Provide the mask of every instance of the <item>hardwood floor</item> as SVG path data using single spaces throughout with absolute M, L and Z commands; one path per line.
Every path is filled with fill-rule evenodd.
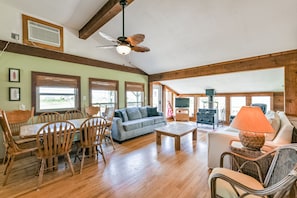
M 15 161 L 13 169 L 6 186 L 2 187 L 4 165 L 0 166 L 1 175 L 0 178 L 0 197 L 22 197 L 26 198 L 39 197 L 93 197 L 126 198 L 137 197 L 141 198 L 178 197 L 183 198 L 206 197 L 210 197 L 209 187 L 207 181 L 208 177 L 207 158 L 207 150 L 206 133 L 198 130 L 197 141 L 192 141 L 192 134 L 181 137 L 181 151 L 175 151 L 173 138 L 162 136 L 162 145 L 157 146 L 155 140 L 155 133 L 153 133 L 130 140 L 120 144 L 116 144 L 117 149 L 114 152 L 111 144 L 104 147 L 107 164 L 99 157 L 98 163 L 90 158 L 86 160 L 83 172 L 80 176 L 79 172 L 80 162 L 74 163 L 75 175 L 72 177 L 69 168 L 64 168 L 63 160 L 59 163 L 59 167 L 58 171 L 45 173 L 43 183 L 39 191 L 36 191 L 37 180 L 37 176 L 35 176 L 37 164 L 36 157 L 32 156 Z

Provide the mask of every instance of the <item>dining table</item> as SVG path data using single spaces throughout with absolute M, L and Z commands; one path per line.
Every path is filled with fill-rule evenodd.
M 36 137 L 36 136 L 41 127 L 48 123 L 36 123 L 34 124 L 30 124 L 21 126 L 20 129 L 20 133 L 19 137 L 22 138 L 29 138 Z M 79 135 L 79 133 L 81 124 L 86 120 L 89 118 L 79 118 L 81 119 L 76 119 L 66 120 L 73 124 L 77 132 L 77 134 L 74 138 L 74 142 L 79 140 L 80 133 Z M 54 164 L 53 169 L 52 168 L 49 170 L 56 170 L 55 164 L 57 164 L 58 160 L 57 158 L 53 159 L 48 159 L 48 164 Z M 107 120 L 107 126 L 110 126 L 112 122 Z
M 36 123 L 34 124 L 30 124 L 21 126 L 20 129 L 20 133 L 19 137 L 22 138 L 29 138 L 36 137 L 37 134 L 40 128 L 46 124 L 48 123 Z M 80 128 L 80 127 L 83 122 L 89 118 L 79 118 L 81 119 L 76 119 L 66 120 L 68 121 L 74 125 L 74 126 L 78 133 Z M 107 126 L 110 126 L 112 122 L 108 120 L 106 120 L 107 122 Z
M 20 138 L 29 138 L 36 137 L 37 133 L 41 127 L 48 123 L 36 123 L 34 124 L 30 124 L 21 126 L 20 129 Z M 79 130 L 81 125 L 87 118 L 82 118 L 78 119 L 66 120 L 68 121 L 74 125 L 76 130 L 78 131 Z

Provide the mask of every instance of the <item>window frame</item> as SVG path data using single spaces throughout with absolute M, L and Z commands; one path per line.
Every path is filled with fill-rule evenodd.
M 104 79 L 90 78 L 89 79 L 89 105 L 93 105 L 92 102 L 92 82 L 96 82 L 94 81 L 101 82 L 114 83 L 116 84 L 115 88 L 116 86 L 116 96 L 115 100 L 116 98 L 115 107 L 113 108 L 118 109 L 119 105 L 119 81 L 115 80 Z M 106 89 L 101 89 L 104 90 L 108 90 Z
M 141 102 L 141 106 L 144 106 L 145 102 L 145 85 L 144 83 L 132 82 L 125 81 L 125 107 L 128 107 L 127 94 L 128 91 L 142 91 L 143 93 L 143 97 Z M 130 89 L 129 86 L 133 87 L 133 89 Z
M 36 86 L 38 82 L 37 77 L 42 76 L 55 77 L 60 78 L 71 79 L 76 81 L 76 85 L 75 87 L 77 90 L 75 95 L 76 95 L 77 102 L 75 103 L 76 107 L 71 109 L 76 109 L 81 110 L 81 85 L 80 78 L 82 77 L 78 76 L 68 75 L 51 73 L 39 72 L 32 71 L 31 74 L 31 90 L 32 106 L 36 107 L 35 108 L 35 114 L 40 114 L 44 112 L 57 111 L 55 112 L 63 113 L 68 110 L 69 110 L 69 108 L 60 109 L 56 109 L 43 111 L 39 110 L 40 104 L 37 105 L 37 88 L 40 86 Z

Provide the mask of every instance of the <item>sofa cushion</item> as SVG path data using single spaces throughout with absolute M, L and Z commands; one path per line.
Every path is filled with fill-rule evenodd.
M 141 114 L 142 118 L 144 118 L 148 117 L 147 107 L 139 107 L 139 110 Z
M 143 118 L 142 117 L 142 116 L 140 112 L 138 107 L 129 107 L 131 108 L 127 108 L 126 110 L 129 120 L 134 120 Z
M 274 130 L 274 132 L 272 133 L 266 133 L 265 140 L 269 140 L 269 141 L 273 140 L 276 136 L 279 130 L 280 126 L 280 118 L 278 114 L 279 113 L 277 113 L 273 111 L 268 111 L 266 115 L 265 115 L 267 119 L 271 125 Z
M 159 115 L 157 111 L 157 107 L 147 107 L 147 109 L 148 117 L 157 116 Z
M 141 119 L 142 125 L 144 127 L 152 125 L 154 125 L 154 119 L 148 118 L 149 117 Z
M 122 116 L 122 121 L 125 122 L 129 120 L 128 117 L 127 112 L 126 114 L 126 109 L 120 109 L 119 111 L 121 112 Z
M 115 110 L 114 115 L 114 117 L 119 117 L 123 122 L 124 120 L 124 119 L 121 111 L 117 110 Z
M 140 120 L 130 120 L 132 121 L 127 121 L 122 124 L 124 129 L 126 130 L 124 131 L 128 131 L 137 129 L 142 127 L 142 123 L 140 122 L 138 121 Z
M 155 124 L 164 122 L 164 117 L 162 116 L 156 116 L 151 119 L 153 119 Z

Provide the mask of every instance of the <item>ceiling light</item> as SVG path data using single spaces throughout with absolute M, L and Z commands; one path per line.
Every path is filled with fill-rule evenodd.
M 130 53 L 131 49 L 129 45 L 123 44 L 122 44 L 118 46 L 117 45 L 116 49 L 118 53 L 122 55 L 126 55 Z

